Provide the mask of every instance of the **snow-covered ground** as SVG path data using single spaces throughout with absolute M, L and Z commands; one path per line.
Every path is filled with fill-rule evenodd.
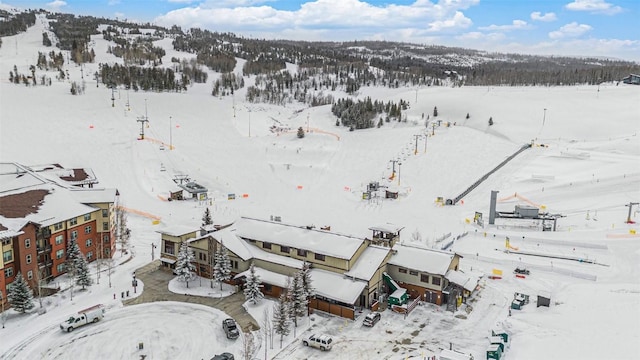
M 460 269 L 482 275 L 503 270 L 502 280 L 481 279 L 482 288 L 469 304 L 454 314 L 426 303 L 406 317 L 386 310 L 374 328 L 362 327 L 362 317 L 352 321 L 315 313 L 285 339 L 282 350 L 278 340 L 256 351 L 254 358 L 297 359 L 301 358 L 384 359 L 431 356 L 448 347 L 483 359 L 491 328 L 507 329 L 514 335 L 506 356 L 511 359 L 636 359 L 640 351 L 640 241 L 637 224 L 626 224 L 629 202 L 640 202 L 640 110 L 640 88 L 626 85 L 539 87 L 387 88 L 362 88 L 359 95 L 386 101 L 404 99 L 411 103 L 406 123 L 385 123 L 383 128 L 353 131 L 337 126 L 328 106 L 308 109 L 294 103 L 285 107 L 244 103 L 244 89 L 236 92 L 235 99 L 211 97 L 211 83 L 193 85 L 185 94 L 117 91 L 113 108 L 110 90 L 90 79 L 100 62 L 120 61 L 106 52 L 107 42 L 95 35 L 96 63 L 80 66 L 67 66 L 72 80 L 86 83 L 86 93 L 72 97 L 69 82 L 53 79 L 52 87 L 9 84 L 8 75 L 14 65 L 24 74 L 40 52 L 52 51 L 41 45 L 44 24 L 40 21 L 28 32 L 4 38 L 0 53 L 0 162 L 14 161 L 27 165 L 58 163 L 66 167 L 92 167 L 102 186 L 118 188 L 125 206 L 161 217 L 161 223 L 155 226 L 150 218 L 129 215 L 134 247 L 130 259 L 115 268 L 110 285 L 106 274 L 86 292 L 66 291 L 42 301 L 48 312 L 19 315 L 9 310 L 5 328 L 0 330 L 0 359 L 56 358 L 138 358 L 142 341 L 147 359 L 206 358 L 227 350 L 241 356 L 242 341 L 227 341 L 218 324 L 224 314 L 215 309 L 180 303 L 159 303 L 122 307 L 120 292 L 131 290 L 132 273 L 152 259 L 152 244 L 160 247 L 159 229 L 178 224 L 198 227 L 205 205 L 210 207 L 215 223 L 231 221 L 242 215 L 268 219 L 273 214 L 292 224 L 327 226 L 341 233 L 370 237 L 369 227 L 389 222 L 405 227 L 400 240 L 434 245 L 443 234 L 452 233 L 452 238 L 467 232 L 451 248 L 463 255 Z M 476 211 L 482 212 L 487 223 L 490 191 L 499 190 L 498 210 L 509 211 L 526 199 L 564 217 L 559 218 L 557 232 L 540 232 L 532 223 L 497 221 L 497 225 L 479 228 L 471 222 Z M 210 190 L 211 203 L 165 201 L 175 174 L 186 174 Z M 57 327 L 69 314 L 100 302 L 108 306 L 104 321 L 66 334 Z M 437 206 L 436 197 L 453 198 L 522 145 L 533 140 L 536 145 L 515 158 L 454 206 Z M 371 180 L 400 189 L 398 200 L 362 201 L 362 192 Z M 336 342 L 330 354 L 301 346 L 299 337 L 316 332 L 332 334 Z M 425 142 L 425 119 L 437 105 L 440 120 L 456 125 L 436 127 Z M 292 133 L 273 134 L 268 128 L 275 124 L 314 129 L 301 140 Z M 532 302 L 509 316 L 508 308 L 515 291 L 531 294 Z M 260 324 L 271 299 L 258 306 L 244 304 Z M 551 293 L 551 307 L 536 307 L 535 296 L 542 291 Z M 141 124 L 135 120 L 147 112 L 149 119 L 144 141 L 138 140 Z M 544 256 L 530 256 L 504 252 L 506 236 L 514 248 Z M 529 266 L 531 275 L 523 279 L 512 276 L 515 266 Z M 391 161 L 400 159 L 399 176 L 390 182 Z M 166 60 L 191 56 L 167 48 Z M 558 255 L 592 260 L 598 264 L 548 257 Z M 158 142 L 171 142 L 175 150 L 162 150 Z M 638 222 L 637 204 L 630 215 Z

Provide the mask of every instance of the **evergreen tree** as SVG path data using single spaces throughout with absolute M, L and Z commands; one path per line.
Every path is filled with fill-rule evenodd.
M 202 220 L 202 227 L 207 227 L 207 225 L 212 225 L 213 223 L 210 211 L 208 207 L 207 207 L 203 215 Z
M 469 113 L 466 114 L 466 119 L 469 119 L 470 117 Z
M 67 248 L 66 272 L 73 278 L 77 272 L 77 261 L 82 255 L 82 254 L 76 240 L 77 239 L 70 239 Z
M 301 271 L 296 272 L 289 286 L 287 296 L 289 303 L 290 316 L 293 320 L 295 327 L 297 327 L 297 316 L 304 316 L 306 312 L 307 301 L 307 297 L 303 287 L 302 280 L 302 276 L 303 272 Z
M 217 252 L 215 261 L 213 275 L 214 273 L 214 279 L 220 283 L 220 290 L 222 290 L 222 282 L 227 281 L 231 278 L 231 265 L 226 248 L 223 246 L 220 251 Z
M 181 245 L 179 252 L 177 256 L 176 267 L 176 272 L 179 277 L 180 281 L 185 281 L 188 289 L 188 282 L 195 277 L 195 266 L 193 263 L 195 260 L 195 256 L 192 250 L 188 246 L 188 244 L 185 240 Z
M 87 262 L 84 256 L 82 254 L 75 259 L 74 263 L 76 270 L 77 275 L 76 280 L 76 284 L 82 286 L 83 291 L 86 286 L 92 285 L 93 281 L 90 276 Z
M 299 127 L 297 131 L 297 137 L 299 138 L 303 138 L 305 137 L 305 133 L 303 128 L 301 127 Z
M 488 122 L 489 126 L 492 126 L 494 123 L 492 118 L 491 116 Z
M 249 273 L 246 279 L 244 294 L 246 299 L 251 301 L 255 304 L 265 296 L 260 290 L 261 284 L 259 276 L 255 272 L 255 267 L 253 262 L 252 262 L 249 269 Z
M 7 299 L 8 301 L 15 310 L 21 313 L 23 313 L 34 308 L 33 297 L 32 291 L 22 276 L 20 272 L 18 272 L 12 284 L 12 286 L 8 288 Z
M 434 107 L 433 114 L 434 117 L 437 117 L 438 116 L 438 112 L 437 107 Z
M 283 337 L 290 333 L 290 320 L 289 315 L 288 304 L 286 300 L 285 294 L 282 294 L 277 302 L 274 306 L 273 314 L 274 314 L 273 322 L 274 328 L 276 333 L 280 335 L 280 344 L 282 349 Z

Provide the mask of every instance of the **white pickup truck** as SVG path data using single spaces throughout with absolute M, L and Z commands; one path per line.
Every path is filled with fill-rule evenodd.
M 73 331 L 74 329 L 85 325 L 91 323 L 97 322 L 103 318 L 105 310 L 103 305 L 101 304 L 79 311 L 78 313 L 71 316 L 64 322 L 60 324 L 60 328 L 64 331 L 69 332 Z

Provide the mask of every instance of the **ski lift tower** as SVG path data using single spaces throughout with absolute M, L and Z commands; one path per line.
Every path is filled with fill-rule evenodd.
M 141 126 L 140 136 L 140 140 L 144 140 L 144 131 L 145 123 L 148 123 L 147 109 L 146 98 L 145 100 L 145 116 L 143 117 L 139 117 L 137 118 L 137 122 L 140 122 Z

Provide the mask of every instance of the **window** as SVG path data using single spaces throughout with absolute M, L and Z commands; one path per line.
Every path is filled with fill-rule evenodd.
M 33 278 L 33 271 L 31 270 L 30 269 L 27 273 L 27 278 L 28 280 L 32 280 Z
M 89 213 L 90 214 L 85 214 L 84 217 L 84 221 L 90 221 L 91 219 L 91 214 Z
M 263 284 L 262 287 L 263 285 L 263 290 L 268 293 L 271 293 L 273 289 L 272 290 L 272 285 L 268 284 Z
M 71 239 L 76 240 L 77 238 L 78 233 L 76 232 L 78 231 L 74 230 L 71 233 Z
M 70 226 L 74 226 L 77 225 L 77 218 L 73 218 L 69 220 L 69 224 Z
M 56 251 L 56 259 L 61 259 L 64 255 L 64 250 L 62 249 Z
M 63 227 L 63 223 L 61 222 L 54 225 L 54 230 L 57 231 L 62 229 Z
M 13 268 L 11 267 L 5 269 L 5 277 L 8 278 L 13 276 Z
M 102 209 L 102 217 L 108 217 L 108 209 Z
M 11 238 L 6 238 L 2 240 L 2 245 L 9 245 L 11 242 Z
M 403 268 L 399 268 L 398 270 L 400 274 L 401 273 L 405 274 L 407 273 L 407 269 Z
M 102 230 L 104 231 L 108 231 L 109 229 L 109 227 L 108 222 L 103 222 L 102 226 Z
M 325 255 L 321 254 L 315 253 L 315 259 L 321 261 L 325 261 Z
M 306 250 L 298 249 L 297 251 L 297 255 L 302 257 L 306 257 L 307 256 L 307 252 Z
M 92 245 L 92 239 L 87 239 L 85 243 L 86 247 L 91 247 Z
M 237 269 L 238 267 L 238 261 L 234 260 L 231 260 L 232 266 L 232 268 Z
M 418 272 L 413 270 L 410 270 L 409 273 L 410 275 L 417 276 L 418 274 Z
M 93 257 L 93 253 L 94 252 L 91 251 L 87 252 L 87 253 L 86 257 L 88 261 L 91 261 Z
M 66 264 L 62 263 L 56 266 L 57 273 L 58 272 L 59 273 L 65 272 L 65 265 Z
M 421 274 L 420 277 L 420 281 L 426 283 L 430 282 L 429 281 L 429 275 L 425 274 Z
M 92 227 L 90 226 L 85 226 L 85 230 L 84 228 L 85 234 L 90 234 L 92 230 Z
M 25 248 L 30 248 L 31 242 L 31 240 L 29 239 L 25 239 Z
M 174 255 L 175 254 L 175 250 L 174 243 L 169 241 L 165 241 L 164 246 L 164 252 L 168 254 Z
M 12 250 L 8 250 L 3 252 L 3 262 L 5 263 L 13 261 L 13 254 Z
M 30 264 L 32 260 L 32 258 L 31 254 L 27 254 L 25 258 L 27 264 Z
M 435 285 L 439 286 L 441 283 L 441 279 L 438 277 L 433 276 L 432 279 L 432 284 Z
M 207 254 L 205 253 L 200 252 L 199 255 L 199 260 L 206 262 L 207 260 Z
M 108 243 L 109 243 L 110 239 L 109 235 L 104 235 L 103 238 L 103 242 Z
M 268 242 L 263 242 L 262 245 L 263 248 L 266 249 L 270 249 L 272 248 L 272 244 Z
M 56 236 L 55 240 L 55 244 L 58 245 L 62 244 L 63 242 L 63 236 L 61 235 L 57 235 L 59 236 Z
M 289 254 L 290 252 L 290 248 L 286 246 L 280 246 L 280 251 L 283 253 Z

